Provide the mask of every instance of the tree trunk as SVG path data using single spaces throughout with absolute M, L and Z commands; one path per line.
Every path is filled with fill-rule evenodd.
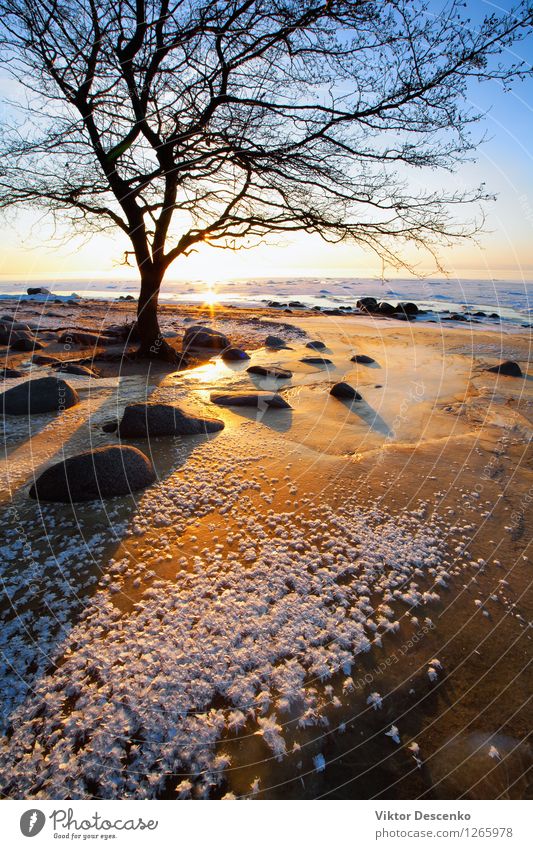
M 155 269 L 141 272 L 141 286 L 137 311 L 137 326 L 140 342 L 139 355 L 152 359 L 160 359 L 172 362 L 177 362 L 181 359 L 179 353 L 163 339 L 159 326 L 157 314 L 159 292 L 163 277 L 162 273 Z

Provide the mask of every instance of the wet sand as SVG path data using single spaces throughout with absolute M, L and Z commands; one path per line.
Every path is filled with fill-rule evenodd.
M 532 378 L 527 374 L 531 339 L 527 331 L 429 325 L 363 317 L 290 316 L 277 335 L 286 336 L 289 348 L 274 352 L 261 346 L 277 319 L 267 311 L 226 310 L 208 317 L 252 355 L 244 365 L 225 365 L 218 358 L 185 372 L 135 365 L 97 380 L 67 376 L 82 400 L 59 416 L 7 417 L 2 468 L 6 536 L 5 585 L 7 704 L 1 764 L 3 793 L 35 798 L 225 796 L 268 798 L 460 798 L 521 798 L 528 795 L 531 630 Z M 126 402 L 147 399 L 176 402 L 185 409 L 224 419 L 225 429 L 215 436 L 131 441 L 152 457 L 160 479 L 153 489 L 101 505 L 39 506 L 27 498 L 28 483 L 49 463 L 118 438 L 101 430 L 102 423 L 120 414 Z M 212 405 L 209 393 L 276 388 L 293 409 L 260 411 Z M 117 308 L 80 306 L 64 320 L 94 327 L 115 322 Z M 276 384 L 247 375 L 249 364 L 277 365 L 293 371 L 292 380 Z M 328 395 L 331 384 L 342 379 L 357 388 L 364 400 L 346 404 Z M 309 339 L 323 340 L 331 366 L 304 365 Z M 498 377 L 485 369 L 506 358 L 520 362 L 525 378 Z M 177 331 L 197 310 L 164 309 L 163 327 Z M 366 366 L 349 362 L 353 353 L 370 355 L 376 362 Z M 62 354 L 52 336 L 44 353 Z M 382 705 L 375 709 L 367 700 L 377 691 Z M 23 365 L 29 355 L 16 355 L 9 363 Z M 246 622 L 254 609 L 262 627 Z M 123 318 L 134 308 L 128 304 L 117 309 Z M 400 742 L 385 734 L 395 725 Z M 52 373 L 40 366 L 31 376 Z M 353 630 L 344 635 L 349 612 Z

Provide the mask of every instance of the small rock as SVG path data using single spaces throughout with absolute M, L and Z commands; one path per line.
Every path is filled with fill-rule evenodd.
M 182 345 L 183 351 L 190 349 L 200 348 L 221 351 L 231 347 L 229 339 L 222 333 L 211 328 L 200 325 L 194 325 L 186 329 L 184 336 Z
M 286 342 L 282 338 L 272 335 L 268 335 L 265 341 L 265 347 L 273 349 L 283 348 L 287 348 Z
M 236 347 L 231 347 L 224 350 L 221 356 L 224 361 L 236 361 L 249 360 L 250 358 L 246 351 Z
M 61 364 L 61 360 L 56 357 L 47 355 L 37 354 L 31 358 L 31 363 L 38 365 L 52 365 Z
M 355 355 L 351 357 L 351 361 L 360 364 L 371 364 L 375 362 L 374 359 L 366 355 Z
M 517 362 L 511 361 L 505 361 L 500 364 L 487 369 L 488 372 L 497 373 L 507 376 L 522 377 L 523 375 L 522 371 L 520 367 Z
M 29 287 L 31 288 L 27 288 L 27 293 L 29 296 L 36 295 L 51 295 L 51 293 L 47 288 L 41 287 Z
M 23 331 L 22 330 L 10 345 L 10 350 L 27 352 L 44 348 L 43 344 L 30 334 Z
M 261 392 L 257 393 L 238 393 L 222 395 L 212 394 L 210 399 L 213 403 L 224 406 L 238 406 L 255 407 L 260 409 L 263 407 L 283 409 L 291 409 L 290 405 L 279 395 L 275 393 Z
M 330 391 L 330 395 L 342 400 L 361 400 L 362 396 L 352 387 L 347 382 L 339 382 L 334 384 Z
M 127 494 L 146 487 L 157 479 L 151 462 L 143 453 L 136 448 L 128 446 L 105 446 L 75 456 L 51 466 L 42 473 L 30 490 L 30 497 L 41 501 L 60 502 L 66 503 L 88 501 Z
M 36 414 L 61 410 L 75 405 L 79 399 L 75 390 L 64 380 L 53 377 L 45 377 L 25 382 L 9 389 L 0 396 L 0 405 L 4 414 L 13 415 Z
M 85 366 L 74 363 L 65 362 L 54 368 L 57 372 L 89 377 L 93 378 L 97 378 L 98 376 L 95 371 Z
M 292 378 L 292 372 L 278 367 L 272 366 L 267 367 L 259 365 L 248 367 L 247 371 L 248 373 L 271 378 L 287 380 Z
M 0 378 L 9 379 L 19 378 L 24 376 L 24 372 L 20 370 L 7 367 L 0 369 Z
M 185 413 L 179 408 L 170 404 L 152 403 L 148 402 L 128 405 L 124 411 L 122 419 L 118 427 L 119 436 L 129 438 L 143 438 L 160 436 L 191 435 L 205 434 L 219 431 L 224 428 L 224 422 L 211 418 L 201 418 Z
M 319 357 L 305 357 L 301 358 L 300 362 L 307 364 L 314 365 L 326 365 L 333 364 L 331 360 L 327 358 Z
M 66 345 L 73 345 L 92 346 L 92 347 L 118 344 L 120 340 L 117 336 L 88 332 L 84 332 L 72 330 L 67 330 L 59 338 L 59 343 Z
M 117 431 L 118 427 L 118 421 L 116 420 L 112 420 L 105 422 L 102 426 L 102 431 L 108 433 L 112 433 Z
M 316 340 L 316 341 L 307 342 L 306 347 L 315 350 L 322 350 L 326 348 L 326 346 L 324 342 Z

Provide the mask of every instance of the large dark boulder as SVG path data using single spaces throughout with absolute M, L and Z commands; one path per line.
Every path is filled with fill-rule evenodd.
M 267 366 L 256 365 L 248 367 L 247 371 L 248 373 L 263 377 L 286 380 L 292 378 L 292 372 L 288 370 L 273 366 Z
M 418 314 L 419 310 L 418 306 L 412 302 L 402 302 L 397 305 L 396 311 L 412 316 Z
M 368 312 L 375 312 L 377 309 L 378 303 L 376 298 L 372 297 L 363 297 L 357 301 L 356 305 L 358 309 Z
M 342 400 L 361 400 L 361 396 L 355 389 L 345 382 L 340 382 L 335 384 L 334 384 L 330 391 L 330 395 Z
M 118 430 L 120 437 L 131 438 L 142 438 L 163 436 L 207 434 L 219 431 L 224 428 L 224 423 L 218 419 L 197 417 L 186 413 L 177 407 L 169 404 L 148 402 L 128 405 L 125 409 Z
M 523 375 L 522 371 L 520 367 L 517 362 L 511 361 L 505 361 L 500 364 L 487 369 L 488 372 L 497 373 L 507 376 L 522 377 Z
M 47 288 L 41 287 L 30 287 L 26 289 L 29 296 L 36 295 L 46 295 L 48 296 L 52 294 Z
M 43 501 L 68 503 L 86 501 L 127 494 L 146 487 L 157 479 L 150 460 L 136 448 L 128 446 L 105 446 L 70 458 L 51 466 L 42 473 L 31 488 L 29 494 L 32 498 Z
M 217 405 L 228 406 L 236 406 L 255 407 L 261 409 L 262 407 L 269 408 L 292 409 L 286 400 L 276 393 L 262 392 L 255 393 L 236 393 L 221 395 L 223 394 L 211 394 L 211 401 Z
M 194 325 L 186 329 L 182 345 L 183 351 L 196 348 L 221 351 L 230 346 L 230 340 L 222 333 L 211 328 L 199 325 Z
M 326 346 L 324 342 L 317 340 L 313 341 L 311 341 L 307 343 L 306 342 L 306 347 L 311 349 L 314 350 L 322 350 L 326 348 Z
M 77 393 L 66 381 L 52 377 L 46 377 L 27 381 L 8 390 L 0 396 L 0 406 L 4 414 L 13 415 L 36 414 L 61 410 L 75 405 L 79 399 Z

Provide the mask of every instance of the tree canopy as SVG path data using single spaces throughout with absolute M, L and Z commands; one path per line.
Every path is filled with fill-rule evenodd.
M 453 215 L 455 205 L 484 197 L 484 188 L 460 191 L 412 189 L 411 169 L 453 169 L 476 148 L 469 130 L 480 116 L 468 105 L 468 88 L 473 80 L 498 79 L 503 85 L 531 68 L 509 59 L 509 47 L 531 30 L 533 3 L 521 2 L 506 12 L 492 14 L 474 24 L 464 13 L 464 3 L 403 0 L 75 0 L 0 0 L 0 52 L 18 88 L 1 136 L 0 208 L 19 204 L 46 208 L 84 230 L 118 227 L 128 236 L 141 279 L 139 326 L 145 347 L 158 338 L 156 298 L 167 267 L 201 241 L 220 247 L 246 246 L 271 234 L 305 231 L 333 241 L 352 239 L 395 263 L 402 240 L 428 246 L 468 232 Z

